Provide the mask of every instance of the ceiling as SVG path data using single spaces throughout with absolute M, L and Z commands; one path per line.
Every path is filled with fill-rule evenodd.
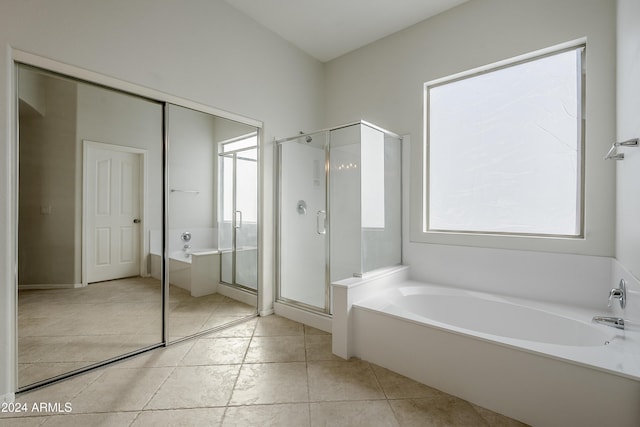
M 236 8 L 322 62 L 328 61 L 386 36 L 401 30 L 467 1 L 468 0 L 224 0 L 229 4 Z

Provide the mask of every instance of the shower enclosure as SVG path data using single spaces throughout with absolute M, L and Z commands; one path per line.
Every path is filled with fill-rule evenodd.
M 401 264 L 401 137 L 367 122 L 361 122 L 278 140 L 278 266 L 277 301 L 315 312 L 331 315 L 331 282 L 354 276 L 361 276 L 365 273 L 379 268 Z

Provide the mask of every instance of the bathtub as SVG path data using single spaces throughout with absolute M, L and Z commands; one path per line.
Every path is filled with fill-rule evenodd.
M 563 307 L 498 296 L 490 294 L 412 282 L 405 282 L 374 297 L 356 304 L 357 308 L 382 312 L 391 315 L 460 334 L 470 335 L 503 344 L 526 348 L 560 356 L 566 353 L 567 347 L 598 346 L 608 345 L 615 340 L 624 340 L 624 333 L 616 329 L 591 323 L 592 312 L 569 307 Z
M 549 304 L 409 281 L 407 270 L 382 273 L 381 278 L 348 279 L 334 284 L 334 353 L 344 357 L 357 357 L 387 368 L 445 392 L 534 426 L 597 426 L 601 425 L 640 426 L 640 332 L 632 330 L 620 330 L 592 323 L 592 316 L 603 314 L 588 309 Z
M 186 251 L 174 251 L 169 254 L 168 266 L 169 276 L 169 283 L 186 290 L 194 297 L 199 297 L 217 292 L 220 279 L 220 252 L 214 248 L 199 248 Z M 151 253 L 151 276 L 157 279 L 161 279 L 161 254 Z

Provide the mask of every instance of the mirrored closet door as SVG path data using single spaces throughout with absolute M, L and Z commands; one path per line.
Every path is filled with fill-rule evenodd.
M 258 127 L 195 110 L 119 91 L 19 63 L 17 67 L 18 235 L 17 309 L 18 313 L 18 390 L 24 391 L 99 365 L 236 323 L 256 315 L 258 279 Z M 223 279 L 223 259 L 230 257 L 233 273 L 230 280 Z M 230 168 L 223 167 L 221 159 L 232 159 Z
M 70 78 L 25 65 L 18 65 L 18 280 L 18 387 L 22 389 L 61 375 L 162 344 L 162 283 L 150 275 L 153 231 L 162 229 L 163 219 L 162 195 L 163 191 L 163 103 Z

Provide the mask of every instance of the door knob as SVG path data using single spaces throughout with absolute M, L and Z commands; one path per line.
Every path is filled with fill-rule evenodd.
M 133 223 L 137 224 L 141 222 L 141 219 L 135 218 L 137 219 L 133 219 Z

